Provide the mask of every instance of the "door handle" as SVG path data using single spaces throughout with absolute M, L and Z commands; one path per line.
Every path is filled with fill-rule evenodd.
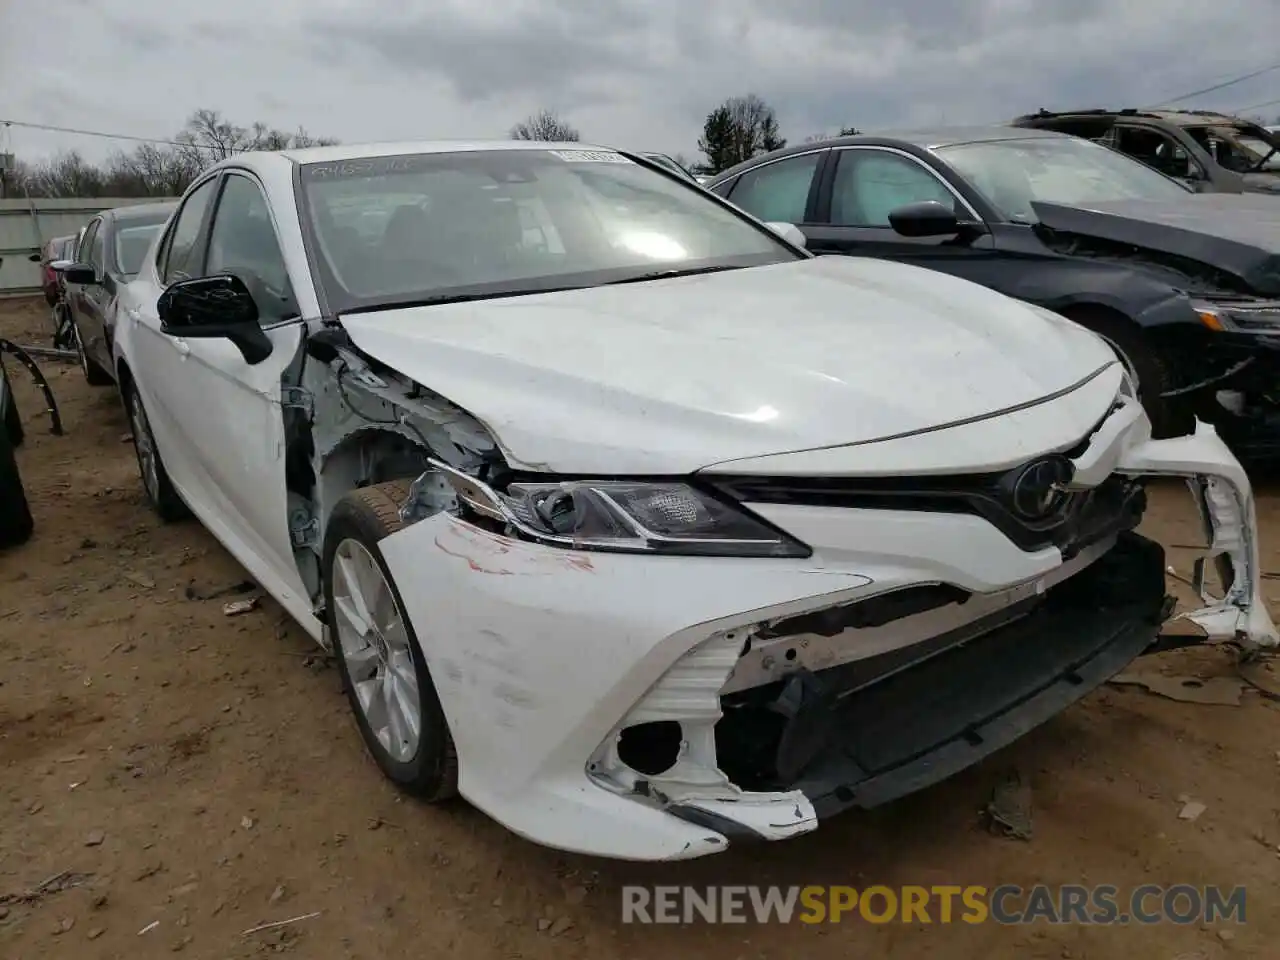
M 188 356 L 190 353 L 190 347 L 186 341 L 181 338 L 175 337 L 171 339 L 173 344 L 179 354 L 184 357 Z

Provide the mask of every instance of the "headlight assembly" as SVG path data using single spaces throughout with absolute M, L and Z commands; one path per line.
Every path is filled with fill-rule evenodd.
M 1280 301 L 1240 300 L 1193 300 L 1191 304 L 1202 324 L 1217 332 L 1250 333 L 1260 335 L 1280 335 Z
M 679 481 L 586 480 L 524 481 L 511 483 L 501 492 L 437 460 L 429 463 L 450 483 L 465 512 L 501 525 L 510 535 L 547 545 L 571 549 L 635 553 L 735 557 L 808 557 L 812 550 L 741 507 Z

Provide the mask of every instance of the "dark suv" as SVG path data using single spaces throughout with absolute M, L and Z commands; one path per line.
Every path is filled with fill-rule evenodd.
M 1280 136 L 1258 124 L 1240 118 L 1208 111 L 1091 110 L 1057 112 L 1041 111 L 1015 119 L 1012 126 L 1051 130 L 1087 138 L 1107 145 L 1193 187 L 1199 192 L 1244 193 L 1280 193 Z

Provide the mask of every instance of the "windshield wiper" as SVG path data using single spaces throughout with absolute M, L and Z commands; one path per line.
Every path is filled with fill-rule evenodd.
M 609 281 L 601 285 L 617 285 L 678 277 L 691 276 L 740 269 L 741 267 L 725 265 L 681 269 L 675 268 L 650 272 L 617 280 Z
M 582 289 L 581 285 L 557 287 L 533 288 L 506 291 L 430 296 L 383 302 L 353 307 L 342 312 L 346 314 L 387 311 L 417 307 L 453 304 L 561 292 Z

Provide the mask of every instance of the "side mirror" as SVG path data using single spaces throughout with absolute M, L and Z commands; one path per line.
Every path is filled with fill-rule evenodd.
M 766 222 L 766 226 L 785 240 L 796 246 L 803 248 L 807 246 L 807 239 L 803 232 L 794 224 L 786 222 Z
M 100 282 L 96 270 L 92 265 L 80 263 L 68 263 L 61 269 L 64 279 L 67 283 L 86 285 L 94 285 Z
M 894 231 L 905 237 L 931 237 L 952 235 L 960 232 L 960 224 L 954 210 L 936 201 L 929 200 L 906 204 L 889 212 L 889 222 Z
M 255 365 L 270 357 L 273 343 L 260 326 L 258 308 L 248 287 L 234 274 L 177 281 L 166 289 L 156 302 L 162 332 L 171 336 L 185 338 L 226 338 L 237 347 L 248 364 Z

